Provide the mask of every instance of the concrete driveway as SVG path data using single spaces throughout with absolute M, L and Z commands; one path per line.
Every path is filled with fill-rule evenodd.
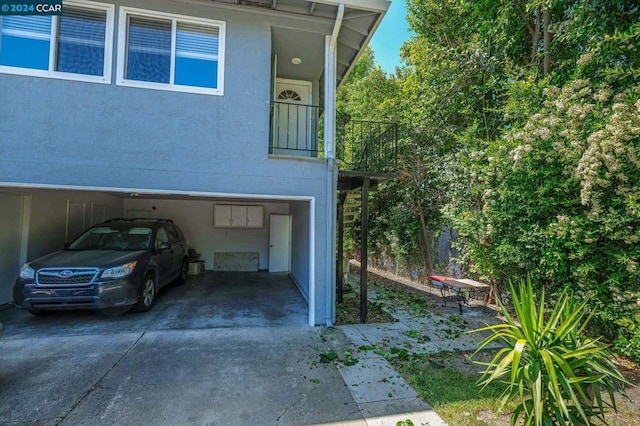
M 0 312 L 0 320 L 5 326 L 5 333 L 0 342 L 0 424 L 91 425 L 220 425 L 395 424 L 400 420 L 425 418 L 431 425 L 440 424 L 434 414 L 401 379 L 394 381 L 396 395 L 393 399 L 376 387 L 381 369 L 391 369 L 387 364 L 371 369 L 344 368 L 336 363 L 320 363 L 320 354 L 353 346 L 342 330 L 308 327 L 307 322 L 307 305 L 285 274 L 217 273 L 191 277 L 184 286 L 169 288 L 162 292 L 156 306 L 150 312 L 110 318 L 100 317 L 91 312 L 67 312 L 38 317 L 12 308 Z M 353 383 L 354 375 L 364 385 L 357 388 L 346 384 L 345 377 Z

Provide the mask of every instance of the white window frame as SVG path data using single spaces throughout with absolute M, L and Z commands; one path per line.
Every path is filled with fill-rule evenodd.
M 115 8 L 114 4 L 109 4 L 83 0 L 69 0 L 63 2 L 63 14 L 64 12 L 64 6 L 73 6 L 81 8 L 106 11 L 103 76 L 99 76 L 75 73 L 63 72 L 55 70 L 56 55 L 58 47 L 59 30 L 59 16 L 52 16 L 52 21 L 50 38 L 49 61 L 49 70 L 44 70 L 0 65 L 0 73 L 69 80 L 107 84 L 111 84 L 112 76 L 113 38 L 114 34 Z
M 119 14 L 116 85 L 167 91 L 171 91 L 222 96 L 224 92 L 225 49 L 226 31 L 226 22 L 221 21 L 167 13 L 127 7 L 119 7 Z M 130 15 L 145 18 L 157 18 L 172 21 L 172 36 L 170 67 L 172 76 L 175 65 L 176 49 L 176 27 L 178 22 L 190 24 L 201 24 L 207 26 L 215 26 L 219 28 L 218 67 L 218 87 L 214 89 L 204 87 L 180 85 L 172 83 L 163 83 L 126 79 L 125 76 L 127 47 L 128 19 Z

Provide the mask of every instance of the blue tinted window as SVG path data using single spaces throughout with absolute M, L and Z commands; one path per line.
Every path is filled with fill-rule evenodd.
M 51 31 L 51 16 L 4 16 L 0 17 L 0 65 L 34 69 L 48 70 L 49 66 L 49 58 Z
M 134 17 L 130 17 L 128 32 L 128 42 L 126 72 L 126 79 L 153 82 L 170 83 L 170 74 L 172 21 Z
M 217 88 L 217 83 L 218 61 L 210 61 L 187 58 L 176 57 L 175 84 L 189 86 L 213 88 Z
M 91 75 L 103 75 L 104 67 L 106 20 L 106 11 L 83 10 L 66 6 L 59 25 L 59 37 L 57 61 L 57 71 Z
M 8 16 L 0 17 L 0 65 L 22 68 L 100 76 L 104 74 L 105 56 L 105 43 L 107 11 L 69 6 L 65 6 L 64 15 L 59 18 L 57 33 L 52 36 L 53 24 L 51 16 Z M 55 61 L 50 64 L 51 43 L 54 43 Z
M 124 73 L 125 79 L 161 83 L 173 85 L 218 89 L 219 61 L 220 26 L 186 22 L 179 19 L 145 17 L 130 15 L 128 19 L 126 55 L 126 61 Z
M 176 46 L 175 84 L 211 88 L 217 88 L 218 68 L 219 38 L 219 29 L 216 27 L 210 27 L 193 24 L 177 23 Z

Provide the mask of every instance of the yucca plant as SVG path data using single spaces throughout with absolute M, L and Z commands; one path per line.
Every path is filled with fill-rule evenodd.
M 487 367 L 477 384 L 483 387 L 497 380 L 507 385 L 502 397 L 501 410 L 509 400 L 517 404 L 510 419 L 513 426 L 521 419 L 526 426 L 569 425 L 591 425 L 595 418 L 606 424 L 604 417 L 606 409 L 615 408 L 615 391 L 624 391 L 624 384 L 628 384 L 617 368 L 608 345 L 595 338 L 587 337 L 584 332 L 591 318 L 587 308 L 587 301 L 576 302 L 571 292 L 564 292 L 550 308 L 546 310 L 544 290 L 536 299 L 531 280 L 519 283 L 517 291 L 510 285 L 515 316 L 511 315 L 504 305 L 499 305 L 507 322 L 482 328 L 471 332 L 491 331 L 490 335 L 482 341 L 476 353 L 495 341 L 500 341 L 503 345 L 490 362 L 481 364 Z M 609 393 L 609 400 L 603 399 L 603 393 Z

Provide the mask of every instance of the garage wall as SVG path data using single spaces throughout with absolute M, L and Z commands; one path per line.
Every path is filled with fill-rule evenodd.
M 291 262 L 291 276 L 296 282 L 305 299 L 309 302 L 309 289 L 310 285 L 309 280 L 309 237 L 309 202 L 304 202 L 299 201 L 295 202 L 291 202 L 290 212 L 292 216 L 292 244 L 291 251 L 292 255 Z
M 13 283 L 16 278 L 21 265 L 22 249 L 23 211 L 25 200 L 23 195 L 6 192 L 0 190 L 0 288 L 0 304 L 12 302 L 12 291 Z
M 190 247 L 202 254 L 201 259 L 205 260 L 205 269 L 213 270 L 214 252 L 259 252 L 259 269 L 268 270 L 269 238 L 269 215 L 274 214 L 289 214 L 289 204 L 272 202 L 266 203 L 248 203 L 228 200 L 224 202 L 179 200 L 149 199 L 129 199 L 124 201 L 125 215 L 127 210 L 150 210 L 152 217 L 172 219 L 180 226 L 189 242 Z M 215 228 L 213 224 L 214 216 L 214 207 L 215 203 L 245 205 L 259 205 L 264 206 L 264 227 L 255 229 L 239 229 Z
M 81 191 L 62 191 L 15 188 L 4 190 L 0 187 L 0 304 L 11 303 L 13 296 L 12 291 L 13 283 L 18 274 L 22 262 L 29 261 L 62 248 L 67 239 L 67 228 L 75 233 L 80 232 L 95 223 L 112 217 L 121 216 L 123 203 L 122 198 L 100 193 Z M 68 216 L 69 207 L 78 214 Z M 23 239 L 23 232 L 28 232 L 28 238 Z M 27 259 L 22 259 L 24 251 Z M 27 219 L 23 219 L 27 211 Z
M 53 251 L 60 250 L 66 242 L 74 239 L 78 233 L 94 224 L 110 218 L 123 216 L 123 198 L 102 193 L 81 191 L 31 190 L 31 214 L 29 226 L 28 260 L 32 260 Z M 70 202 L 72 210 L 81 211 L 80 216 L 71 217 L 67 221 L 67 213 Z M 67 239 L 67 225 L 69 225 L 70 234 Z

